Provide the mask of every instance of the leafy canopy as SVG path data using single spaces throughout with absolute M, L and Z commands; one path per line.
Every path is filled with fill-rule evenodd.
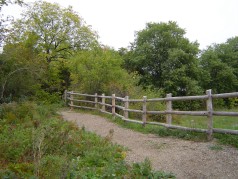
M 38 1 L 33 3 L 26 6 L 26 11 L 22 14 L 22 18 L 18 20 L 14 23 L 7 41 L 9 43 L 14 43 L 25 42 L 31 46 L 46 59 L 49 64 L 52 61 L 58 60 L 60 58 L 67 59 L 71 55 L 77 50 L 81 50 L 90 49 L 97 44 L 97 37 L 96 32 L 92 31 L 90 27 L 86 25 L 82 18 L 75 12 L 73 11 L 72 7 L 64 8 L 60 7 L 57 3 L 52 4 L 44 1 Z
M 207 89 L 212 88 L 214 91 L 216 93 L 233 92 L 238 90 L 238 60 L 237 62 L 238 56 L 238 37 L 233 37 L 235 38 L 228 39 L 226 43 L 212 45 L 202 52 L 202 54 L 200 58 L 200 64 L 203 71 L 201 82 L 202 87 Z
M 197 42 L 192 43 L 186 38 L 184 37 L 185 33 L 185 30 L 180 28 L 175 22 L 169 22 L 167 23 L 148 23 L 145 29 L 137 32 L 135 40 L 131 47 L 130 55 L 126 61 L 126 66 L 132 71 L 137 71 L 141 75 L 140 84 L 146 87 L 151 86 L 155 88 L 163 89 L 167 93 L 171 92 L 175 95 L 187 95 L 201 92 L 197 83 L 198 73 L 198 61 L 196 57 L 199 51 Z
M 128 74 L 126 70 L 122 69 L 121 65 L 123 61 L 122 60 L 118 53 L 113 50 L 107 48 L 101 49 L 103 48 L 98 48 L 91 51 L 83 51 L 78 53 L 75 57 L 70 60 L 70 68 L 72 83 L 72 89 L 80 89 L 80 91 L 87 93 L 93 93 L 97 92 L 98 94 L 105 93 L 111 95 L 113 92 L 120 96 L 124 96 L 127 95 L 127 92 L 132 90 L 133 86 L 135 83 L 133 78 Z

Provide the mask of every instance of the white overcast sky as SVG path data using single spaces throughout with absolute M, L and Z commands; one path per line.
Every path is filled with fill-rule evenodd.
M 161 22 L 176 21 L 180 27 L 186 29 L 186 36 L 192 41 L 197 40 L 200 45 L 200 50 L 205 48 L 213 43 L 224 43 L 227 39 L 238 35 L 238 0 L 46 0 L 49 2 L 56 2 L 65 7 L 72 6 L 74 10 L 78 12 L 81 17 L 85 20 L 88 25 L 91 25 L 93 30 L 97 31 L 100 38 L 99 41 L 103 44 L 113 47 L 116 49 L 129 46 L 130 42 L 134 42 L 134 37 L 135 31 L 142 30 L 147 22 Z M 14 15 L 18 13 L 19 15 L 20 8 L 11 6 L 3 9 L 5 13 Z M 25 0 L 25 2 L 31 2 L 34 0 Z

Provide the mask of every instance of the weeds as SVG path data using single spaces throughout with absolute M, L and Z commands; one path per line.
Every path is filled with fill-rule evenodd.
M 5 104 L 0 107 L 0 169 L 0 178 L 174 178 L 174 175 L 156 171 L 152 171 L 149 161 L 132 165 L 127 164 L 124 160 L 126 154 L 125 149 L 121 146 L 110 143 L 114 131 L 111 130 L 106 138 L 101 138 L 94 134 L 87 132 L 83 129 L 78 129 L 76 125 L 62 120 L 56 113 L 56 108 L 51 105 L 37 105 L 31 102 L 27 102 L 20 104 Z
M 208 149 L 218 151 L 220 150 L 223 150 L 223 147 L 219 145 L 213 145 L 208 147 L 210 148 Z

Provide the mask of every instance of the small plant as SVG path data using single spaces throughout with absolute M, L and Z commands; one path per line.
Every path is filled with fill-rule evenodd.
M 164 179 L 171 179 L 176 178 L 174 177 L 176 176 L 171 173 L 166 173 L 158 171 L 152 171 L 151 163 L 150 160 L 146 159 L 145 158 L 144 162 L 140 163 L 137 163 L 133 164 L 132 176 L 130 177 L 135 178 L 141 178 L 139 177 L 153 179 L 155 178 Z
M 223 147 L 219 145 L 213 145 L 208 147 L 210 148 L 208 149 L 218 151 L 220 150 L 223 150 Z

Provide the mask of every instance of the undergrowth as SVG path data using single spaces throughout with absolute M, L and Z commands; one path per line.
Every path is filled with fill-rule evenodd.
M 152 171 L 149 159 L 143 162 L 130 165 L 124 161 L 126 154 L 125 149 L 121 146 L 113 144 L 105 138 L 101 138 L 94 134 L 85 131 L 84 128 L 78 129 L 76 125 L 62 120 L 60 116 L 56 114 L 56 107 L 52 105 L 38 105 L 32 102 L 25 102 L 20 104 L 14 103 L 0 105 L 0 178 L 76 178 L 152 178 L 175 178 L 173 174 L 169 174 L 157 171 Z

